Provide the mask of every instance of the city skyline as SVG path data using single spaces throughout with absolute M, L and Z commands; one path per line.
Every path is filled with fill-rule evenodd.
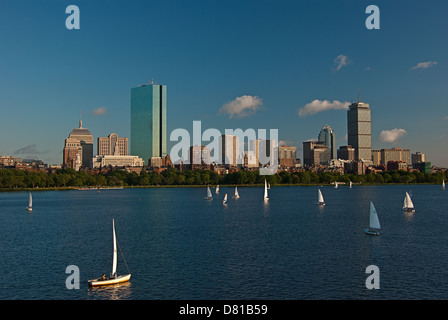
M 445 77 L 447 44 L 444 40 L 444 12 L 448 5 L 442 1 L 428 7 L 423 1 L 377 3 L 381 13 L 381 30 L 367 30 L 365 8 L 371 3 L 364 1 L 319 1 L 315 3 L 296 1 L 281 1 L 276 4 L 264 1 L 192 2 L 145 2 L 136 4 L 110 1 L 107 8 L 96 2 L 77 1 L 81 15 L 81 29 L 68 31 L 65 27 L 65 6 L 57 1 L 39 2 L 25 1 L 26 5 L 12 2 L 0 4 L 2 26 L 5 31 L 2 36 L 3 58 L 0 63 L 4 76 L 0 79 L 3 90 L 0 106 L 2 110 L 0 154 L 24 158 L 34 157 L 50 164 L 62 164 L 64 140 L 78 121 L 80 112 L 85 125 L 96 139 L 114 132 L 121 137 L 130 137 L 130 89 L 152 81 L 170 86 L 167 137 L 175 128 L 184 128 L 191 132 L 192 121 L 201 120 L 203 128 L 216 128 L 223 132 L 225 128 L 279 128 L 279 144 L 296 145 L 298 158 L 302 156 L 302 142 L 316 137 L 319 129 L 327 123 L 336 133 L 336 148 L 348 144 L 346 111 L 351 103 L 356 102 L 358 89 L 361 101 L 369 104 L 372 111 L 372 150 L 399 147 L 426 154 L 426 160 L 437 166 L 448 167 L 448 133 L 448 114 L 443 93 L 448 81 Z M 155 25 L 157 30 L 147 42 L 140 39 Z M 167 153 L 175 142 L 168 141 Z

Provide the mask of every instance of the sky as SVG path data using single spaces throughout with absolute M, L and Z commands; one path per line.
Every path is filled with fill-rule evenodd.
M 213 127 L 224 133 L 225 129 L 278 129 L 280 143 L 297 146 L 297 156 L 302 159 L 302 142 L 317 138 L 321 128 L 327 124 L 334 129 L 337 147 L 347 144 L 347 105 L 358 100 L 370 104 L 372 120 L 372 149 L 401 147 L 425 153 L 428 161 L 437 166 L 448 167 L 448 73 L 447 60 L 448 2 L 444 0 L 425 1 L 421 0 L 321 0 L 313 1 L 221 0 L 107 0 L 64 1 L 60 0 L 1 0 L 0 5 L 0 155 L 40 159 L 49 164 L 61 164 L 64 141 L 82 117 L 83 125 L 93 134 L 95 155 L 97 137 L 106 136 L 113 132 L 130 139 L 130 89 L 150 81 L 167 85 L 168 135 L 179 127 L 192 132 L 193 121 L 201 121 L 202 131 Z M 79 29 L 67 29 L 66 20 L 72 14 L 65 11 L 70 4 L 79 7 Z M 379 8 L 379 29 L 368 29 L 365 22 L 373 12 L 365 12 L 370 4 Z M 169 150 L 177 141 L 168 144 Z

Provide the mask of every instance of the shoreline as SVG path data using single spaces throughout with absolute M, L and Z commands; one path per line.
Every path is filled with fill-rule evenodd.
M 35 191 L 68 191 L 72 190 L 79 191 L 93 191 L 97 190 L 97 187 L 91 187 L 82 186 L 78 187 L 52 187 L 38 188 L 40 187 L 32 188 L 0 188 L 0 192 L 12 192 Z M 150 186 L 143 185 L 141 186 L 129 186 L 99 187 L 99 190 L 112 190 L 154 188 L 206 188 L 207 185 L 148 185 Z M 353 186 L 385 186 L 408 185 L 439 185 L 435 183 L 367 183 L 353 183 Z M 270 187 L 292 187 L 296 186 L 311 187 L 334 187 L 334 184 L 275 184 Z M 264 187 L 264 184 L 219 184 L 220 187 Z M 344 183 L 338 182 L 339 186 L 348 186 Z M 213 184 L 210 184 L 208 186 L 217 186 Z

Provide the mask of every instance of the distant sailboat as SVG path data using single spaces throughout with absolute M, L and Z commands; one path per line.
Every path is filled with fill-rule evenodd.
M 445 190 L 445 182 L 443 179 L 442 185 L 442 189 Z
M 267 189 L 270 190 L 270 184 L 268 182 L 268 186 Z
M 320 189 L 318 189 L 318 199 L 317 203 L 318 205 L 322 205 L 324 206 L 325 204 L 324 199 L 322 193 Z
M 235 192 L 233 198 L 237 199 L 241 198 L 240 197 L 236 186 L 235 188 Z
M 268 201 L 269 200 L 268 195 L 268 193 L 267 182 L 265 178 L 265 182 L 264 197 L 264 201 Z
M 101 278 L 88 281 L 89 286 L 101 286 L 106 285 L 115 284 L 128 281 L 130 280 L 131 274 L 130 273 L 122 276 L 118 276 L 117 273 L 117 245 L 116 236 L 115 232 L 114 219 L 112 220 L 113 224 L 113 259 L 111 277 L 107 278 L 103 275 Z
M 409 194 L 407 191 L 404 200 L 403 206 L 403 210 L 407 212 L 415 212 L 414 206 Z
M 207 200 L 213 200 L 212 193 L 209 186 L 207 186 L 207 196 L 204 198 Z
M 335 187 L 333 188 L 338 188 L 338 183 L 339 182 L 335 181 Z
M 349 188 L 352 188 L 352 182 L 350 180 L 349 184 Z
M 222 205 L 227 205 L 227 193 L 226 193 L 224 198 L 222 202 L 224 204 Z
M 32 196 L 30 192 L 29 193 L 29 202 L 27 208 L 27 209 L 30 213 L 32 210 Z
M 219 194 L 219 185 L 217 185 L 215 189 L 215 193 L 218 194 Z
M 370 202 L 370 215 L 369 228 L 364 230 L 366 233 L 372 235 L 379 235 L 379 231 L 377 230 L 381 229 L 378 217 L 377 212 L 371 200 Z

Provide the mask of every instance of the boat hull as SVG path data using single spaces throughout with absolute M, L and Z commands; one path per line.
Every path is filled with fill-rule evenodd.
M 372 230 L 368 229 L 365 229 L 365 233 L 370 235 L 379 236 L 379 232 L 377 231 Z
M 205 200 L 213 200 L 213 198 L 211 197 L 205 197 Z
M 410 213 L 414 213 L 415 211 L 415 209 L 408 208 L 404 208 L 404 211 Z
M 131 276 L 131 274 L 127 274 L 127 275 L 118 276 L 118 277 L 110 279 L 103 280 L 99 279 L 95 279 L 91 280 L 88 281 L 88 285 L 93 287 L 94 286 L 103 286 L 116 284 L 129 281 Z

